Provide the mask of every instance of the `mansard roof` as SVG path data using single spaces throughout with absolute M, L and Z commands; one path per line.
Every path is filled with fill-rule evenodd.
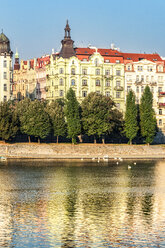
M 6 35 L 2 32 L 0 35 L 0 53 L 8 53 L 12 54 L 10 47 L 10 42 Z

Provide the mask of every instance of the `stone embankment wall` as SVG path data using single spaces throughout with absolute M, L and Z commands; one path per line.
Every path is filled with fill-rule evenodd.
M 4 156 L 10 158 L 30 158 L 65 159 L 87 159 L 98 158 L 102 159 L 104 156 L 108 155 L 108 157 L 114 159 L 115 157 L 128 158 L 144 158 L 148 159 L 161 158 L 165 158 L 165 146 L 161 145 L 154 145 L 150 146 L 146 145 L 122 145 L 104 144 L 106 145 L 100 144 L 80 144 L 76 145 L 68 144 L 38 144 L 34 143 L 28 144 L 23 144 L 20 143 L 16 144 L 0 144 L 0 156 Z

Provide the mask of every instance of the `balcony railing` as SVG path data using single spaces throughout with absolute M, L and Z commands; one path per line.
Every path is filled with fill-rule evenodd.
M 123 91 L 125 89 L 121 86 L 116 86 L 115 85 L 114 90 L 119 91 Z

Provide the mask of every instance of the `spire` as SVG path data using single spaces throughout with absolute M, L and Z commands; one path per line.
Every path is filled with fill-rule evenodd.
M 68 19 L 66 25 L 66 26 L 64 30 L 65 30 L 65 37 L 63 38 L 71 38 L 70 35 L 70 30 L 71 30 L 68 23 Z
M 64 31 L 65 29 L 65 34 L 64 39 L 60 42 L 62 43 L 62 47 L 60 53 L 59 52 L 59 57 L 68 58 L 73 57 L 71 56 L 75 56 L 75 52 L 73 46 L 74 41 L 71 38 L 70 34 L 70 30 L 71 30 L 69 26 L 68 20 L 67 19 L 66 25 Z
M 18 58 L 19 60 L 19 54 L 17 48 L 16 49 L 15 58 Z

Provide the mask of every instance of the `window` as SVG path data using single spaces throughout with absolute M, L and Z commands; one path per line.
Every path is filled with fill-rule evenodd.
M 162 109 L 159 109 L 159 115 L 162 115 Z
M 159 119 L 159 124 L 161 127 L 162 123 L 162 119 Z
M 74 86 L 75 86 L 75 79 L 72 79 L 71 81 L 71 85 Z
M 138 66 L 137 69 L 139 71 L 143 71 L 143 67 L 142 66 Z
M 63 74 L 64 73 L 64 69 L 62 68 L 59 69 L 59 74 Z
M 141 75 L 141 80 L 143 83 L 144 79 L 144 75 Z
M 152 66 L 147 66 L 147 71 L 152 71 Z
M 158 72 L 163 72 L 163 66 L 158 66 Z
M 144 86 L 141 87 L 141 91 L 143 94 L 144 88 Z
M 52 99 L 54 96 L 54 92 L 52 90 Z
M 96 86 L 100 86 L 100 80 L 97 79 L 96 82 Z
M 74 75 L 75 75 L 75 68 L 72 68 L 71 70 L 71 74 Z
M 158 91 L 159 93 L 162 92 L 162 87 L 158 87 Z
M 4 72 L 4 79 L 7 79 L 7 72 Z
M 52 87 L 54 83 L 52 79 Z
M 116 70 L 116 75 L 119 76 L 121 75 L 121 71 L 120 70 Z
M 149 76 L 146 76 L 146 82 L 149 82 Z
M 116 63 L 120 63 L 120 60 L 116 60 Z
M 154 93 L 154 87 L 151 87 L 151 92 Z
M 132 81 L 132 76 L 131 75 L 127 75 L 127 81 Z
M 105 62 L 106 63 L 110 63 L 110 60 L 106 59 Z
M 163 76 L 158 76 L 158 82 L 163 82 Z
M 4 96 L 4 102 L 8 101 L 7 100 L 7 96 Z
M 86 97 L 87 95 L 87 91 L 82 91 L 82 97 Z
M 82 86 L 87 86 L 87 81 L 88 80 L 84 79 L 82 81 Z
M 139 75 L 136 75 L 136 81 L 139 81 Z
M 4 84 L 4 91 L 7 91 L 7 84 Z
M 106 76 L 110 75 L 110 70 L 105 70 L 105 74 Z
M 85 58 L 81 61 L 86 62 L 87 62 L 87 59 Z
M 154 82 L 154 76 L 151 76 L 151 82 Z
M 87 75 L 87 69 L 82 69 L 82 73 L 83 75 Z
M 132 67 L 131 65 L 127 65 L 127 70 L 130 71 L 131 71 Z
M 97 66 L 99 65 L 99 60 L 96 58 L 94 62 L 96 67 Z
M 131 86 L 127 86 L 127 91 L 128 93 L 131 89 Z
M 100 94 L 100 91 L 96 91 L 96 94 Z
M 5 59 L 3 63 L 4 68 L 8 67 L 7 66 L 7 61 Z
M 100 75 L 100 69 L 96 69 L 95 73 L 96 75 Z
M 63 86 L 61 85 L 65 84 L 63 82 L 63 78 L 60 78 L 59 83 L 59 85 Z
M 120 87 L 120 81 L 116 81 L 116 87 Z
M 106 91 L 105 94 L 106 97 L 110 97 L 110 91 Z
M 63 97 L 64 95 L 64 94 L 63 90 L 60 90 L 59 92 L 59 96 Z
M 116 94 L 116 98 L 120 98 L 121 97 L 121 93 L 117 91 Z
M 137 86 L 136 89 L 136 93 L 139 93 L 139 86 Z
M 106 87 L 110 87 L 110 81 L 108 79 L 105 83 L 105 85 Z
M 74 60 L 73 59 L 72 64 L 74 64 Z

